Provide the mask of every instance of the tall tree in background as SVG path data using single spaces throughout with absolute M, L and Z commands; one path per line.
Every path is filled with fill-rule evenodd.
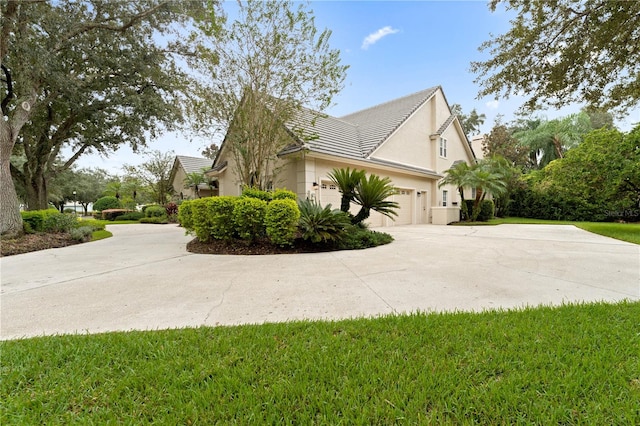
M 156 150 L 151 152 L 149 160 L 138 166 L 133 166 L 127 165 L 123 167 L 124 171 L 129 175 L 139 179 L 152 196 L 154 202 L 162 205 L 168 202 L 173 192 L 173 188 L 170 182 L 170 176 L 175 156 L 174 152 L 163 153 Z
M 559 158 L 563 158 L 566 151 L 578 145 L 586 134 L 592 130 L 589 116 L 585 112 L 577 113 L 565 117 L 551 120 L 543 120 L 534 128 L 521 131 L 514 133 L 513 137 L 517 139 L 522 145 L 528 147 L 538 168 L 543 168 L 552 161 Z
M 464 131 L 467 137 L 470 138 L 472 135 L 480 133 L 480 126 L 484 123 L 486 118 L 485 114 L 478 114 L 475 108 L 468 114 L 463 114 L 462 108 L 460 104 L 453 104 L 451 107 L 451 113 L 457 115 Z
M 155 0 L 128 2 L 101 0 L 61 2 L 7 0 L 1 3 L 0 54 L 3 95 L 1 106 L 4 120 L 0 120 L 0 234 L 20 233 L 22 229 L 17 197 L 12 182 L 11 175 L 24 185 L 28 209 L 46 208 L 48 197 L 48 182 L 60 172 L 70 167 L 82 154 L 96 151 L 106 155 L 126 143 L 136 149 L 162 129 L 170 129 L 183 122 L 184 101 L 195 83 L 179 65 L 178 58 L 205 49 L 194 45 L 194 38 L 185 30 L 182 37 L 177 29 L 185 29 L 193 17 L 202 18 L 206 2 L 182 2 Z M 20 144 L 27 161 L 11 165 L 10 158 L 16 144 Z M 56 165 L 64 149 L 71 153 Z
M 290 141 L 283 129 L 283 123 L 290 123 L 305 106 L 321 112 L 330 105 L 333 97 L 342 87 L 347 67 L 340 65 L 339 51 L 329 47 L 330 30 L 320 32 L 316 29 L 312 11 L 304 5 L 286 1 L 250 1 L 239 3 L 238 19 L 228 24 L 214 43 L 214 49 L 219 55 L 207 70 L 212 80 L 209 103 L 199 112 L 221 126 L 226 135 L 222 149 L 228 151 L 235 164 L 235 171 L 240 183 L 265 189 L 275 180 L 277 155 Z M 305 135 L 297 134 L 303 140 Z
M 482 44 L 480 49 L 489 51 L 490 59 L 472 63 L 471 70 L 479 75 L 475 81 L 481 85 L 479 97 L 490 95 L 505 98 L 520 92 L 527 97 L 525 108 L 532 110 L 544 103 L 557 108 L 577 102 L 623 112 L 638 105 L 640 98 L 640 13 L 640 1 L 587 0 L 583 1 L 563 0 L 552 2 L 540 0 L 491 0 L 490 7 L 494 12 L 500 3 L 517 13 L 508 32 Z
M 201 151 L 201 155 L 208 159 L 215 160 L 216 157 L 219 151 L 219 147 L 217 144 L 213 143 L 211 144 Z
M 485 157 L 500 156 L 509 161 L 512 165 L 524 169 L 530 169 L 534 164 L 530 156 L 530 151 L 529 147 L 522 145 L 517 139 L 513 137 L 511 131 L 504 124 L 497 122 L 494 126 L 489 134 L 484 139 L 482 148 Z

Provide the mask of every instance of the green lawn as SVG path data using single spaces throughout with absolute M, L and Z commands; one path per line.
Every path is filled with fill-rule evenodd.
M 628 242 L 640 244 L 640 223 L 624 223 L 602 222 L 582 222 L 560 221 L 520 218 L 495 218 L 485 222 L 476 222 L 468 223 L 462 222 L 455 225 L 465 225 L 469 226 L 486 225 L 513 224 L 545 224 L 568 225 L 573 225 L 590 232 Z
M 423 314 L 330 322 L 309 322 L 36 338 L 2 343 L 1 424 L 296 424 L 593 424 L 640 424 L 640 302 L 633 303 L 577 305 L 503 312 Z

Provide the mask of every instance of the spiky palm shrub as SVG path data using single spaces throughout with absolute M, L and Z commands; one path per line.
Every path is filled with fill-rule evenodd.
M 394 195 L 396 191 L 390 179 L 387 177 L 382 178 L 376 175 L 372 174 L 367 178 L 363 177 L 355 188 L 354 197 L 354 202 L 362 207 L 357 215 L 353 218 L 352 223 L 357 224 L 362 222 L 370 216 L 371 209 L 391 218 L 397 215 L 396 209 L 400 207 L 397 202 L 388 200 L 388 198 Z
M 341 240 L 345 234 L 347 228 L 350 224 L 350 217 L 344 212 L 337 209 L 332 209 L 330 203 L 323 208 L 317 201 L 305 199 L 306 200 L 299 201 L 300 217 L 298 226 L 304 240 L 309 240 L 313 243 L 320 243 L 337 242 Z
M 350 208 L 350 204 L 355 198 L 355 189 L 360 182 L 365 176 L 365 171 L 356 169 L 352 170 L 350 168 L 342 169 L 336 169 L 334 168 L 328 175 L 332 182 L 336 184 L 342 196 L 340 210 L 344 212 L 349 212 Z

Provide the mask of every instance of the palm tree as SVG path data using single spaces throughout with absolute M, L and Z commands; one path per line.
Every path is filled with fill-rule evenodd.
M 470 186 L 470 173 L 472 169 L 466 162 L 460 161 L 456 161 L 449 169 L 445 171 L 445 177 L 438 183 L 438 189 L 445 185 L 452 185 L 456 186 L 461 198 L 461 210 L 464 218 L 469 218 L 464 195 L 464 186 Z
M 469 185 L 476 188 L 476 195 L 473 206 L 471 221 L 476 221 L 480 212 L 480 205 L 488 193 L 494 196 L 498 196 L 506 192 L 507 186 L 504 174 L 499 163 L 491 158 L 481 160 L 481 161 L 471 169 L 468 177 L 469 181 Z
M 388 217 L 397 216 L 396 210 L 400 207 L 398 202 L 386 200 L 397 192 L 392 184 L 391 180 L 387 177 L 382 178 L 376 175 L 371 174 L 368 179 L 363 176 L 356 186 L 354 193 L 354 202 L 362 207 L 357 215 L 353 218 L 352 223 L 357 224 L 362 222 L 370 216 L 371 209 Z
M 336 184 L 339 190 L 342 195 L 341 200 L 341 211 L 349 213 L 350 207 L 350 203 L 354 200 L 356 187 L 365 176 L 365 171 L 356 169 L 352 170 L 350 168 L 342 169 L 336 169 L 334 168 L 328 175 L 332 182 Z
M 188 188 L 193 187 L 196 195 L 199 199 L 199 185 L 203 183 L 207 183 L 207 179 L 206 179 L 204 171 L 196 171 L 188 173 L 183 181 L 184 188 Z
M 536 161 L 539 169 L 543 168 L 552 161 L 559 158 L 563 158 L 566 151 L 571 148 L 579 144 L 583 136 L 591 130 L 591 123 L 588 114 L 582 112 L 577 114 L 573 114 L 563 118 L 546 121 L 542 121 L 534 128 L 524 130 L 516 132 L 513 136 L 530 149 L 533 157 Z

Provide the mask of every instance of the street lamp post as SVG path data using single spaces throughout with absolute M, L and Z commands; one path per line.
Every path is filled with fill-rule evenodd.
M 73 191 L 74 203 L 74 215 L 76 215 L 77 217 L 76 202 L 76 191 Z

